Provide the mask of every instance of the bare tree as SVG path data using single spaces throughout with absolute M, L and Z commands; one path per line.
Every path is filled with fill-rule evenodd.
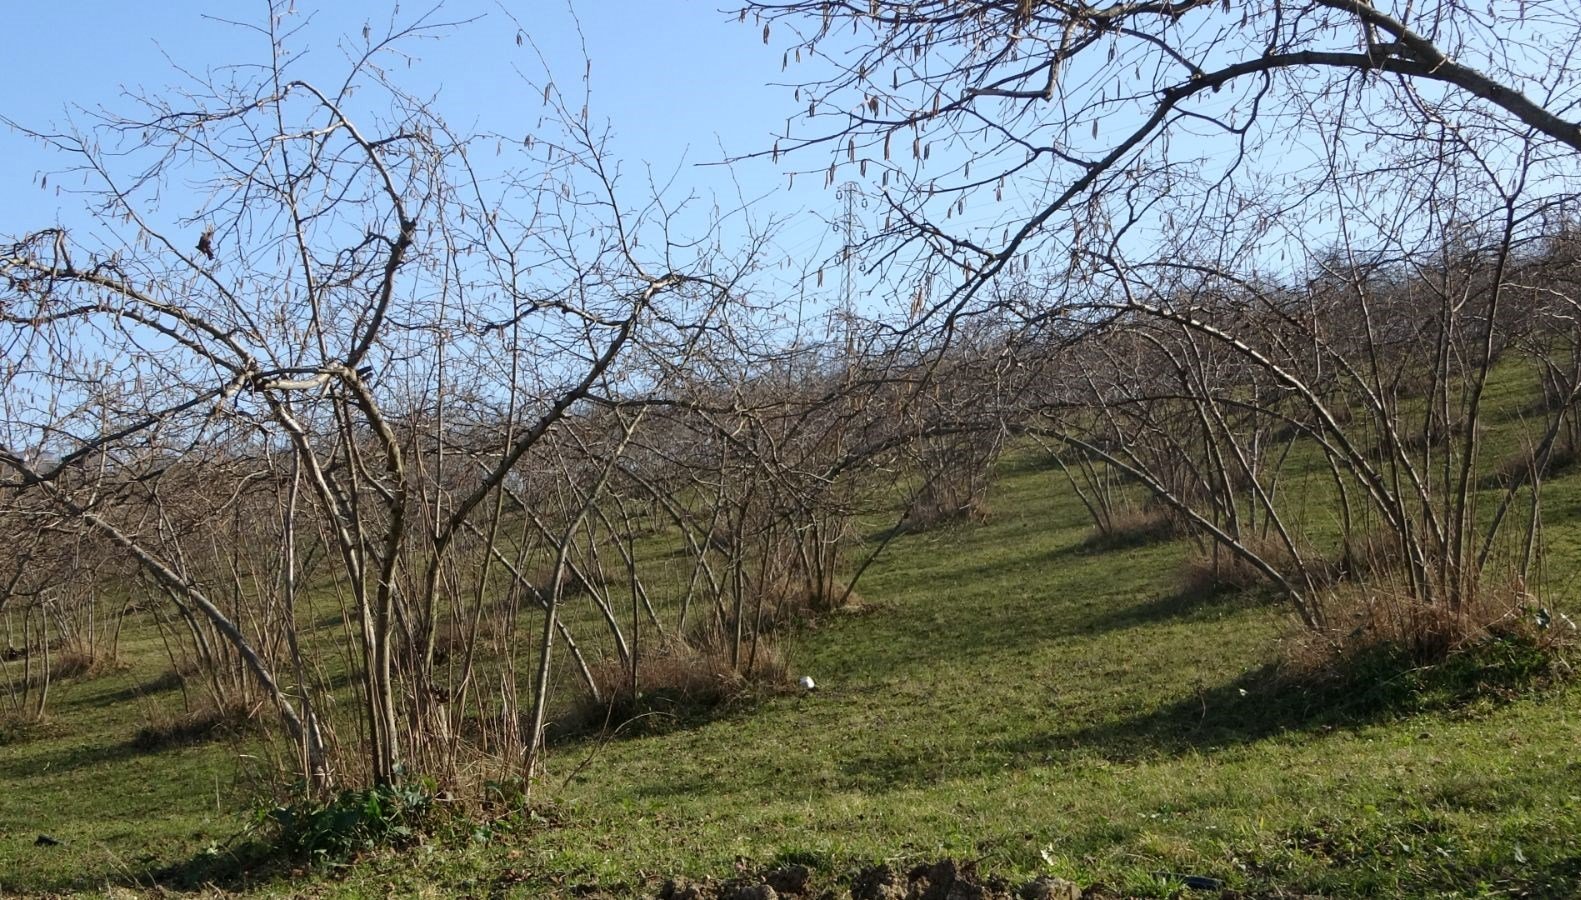
M 8 503 L 31 503 L 69 528 L 110 544 L 147 574 L 182 618 L 211 670 L 237 663 L 284 723 L 311 784 L 323 788 L 345 778 L 388 784 L 418 770 L 449 777 L 461 768 L 467 721 L 527 721 L 510 748 L 531 772 L 544 726 L 553 635 L 571 640 L 557 614 L 589 512 L 604 502 L 646 401 L 662 394 L 714 329 L 746 326 L 754 312 L 738 285 L 759 246 L 749 234 L 728 257 L 715 230 L 681 237 L 671 231 L 688 206 L 651 198 L 629 204 L 604 138 L 580 98 L 543 84 L 544 120 L 527 135 L 456 135 L 428 102 L 405 93 L 386 76 L 403 43 L 452 27 L 423 15 L 355 43 L 343 80 L 328 88 L 297 78 L 286 9 L 278 6 L 264 27 L 275 53 L 248 77 L 196 84 L 181 97 L 139 97 L 140 111 L 122 117 L 105 114 L 64 132 L 27 132 L 64 154 L 93 186 L 92 226 L 33 232 L 8 239 L 0 266 L 0 342 L 8 347 L 0 457 Z M 508 607 L 543 616 L 532 702 L 515 699 L 516 645 L 503 657 L 473 646 L 502 583 Z M 357 718 L 336 720 L 325 664 L 336 653 L 356 676 Z M 596 478 L 573 447 L 609 425 L 591 418 L 594 408 L 614 409 L 623 439 L 605 446 Z M 531 584 L 523 555 L 548 547 L 554 564 L 548 584 Z M 439 639 L 443 622 L 463 623 L 461 653 L 444 656 Z M 559 473 L 549 492 L 526 490 L 541 471 Z M 314 625 L 337 608 L 344 631 Z M 500 538 L 524 528 L 517 547 Z
M 1324 586 L 1366 554 L 1400 561 L 1403 593 L 1429 608 L 1467 616 L 1489 574 L 1521 477 L 1509 485 L 1491 522 L 1478 514 L 1486 384 L 1511 347 L 1526 347 L 1562 405 L 1570 396 L 1552 337 L 1522 342 L 1532 311 L 1567 308 L 1573 299 L 1560 287 L 1547 307 L 1531 299 L 1532 248 L 1554 237 L 1573 205 L 1581 127 L 1568 118 L 1579 96 L 1572 50 L 1581 22 L 1568 4 L 1386 8 L 1337 0 L 1228 6 L 1205 2 L 1087 6 L 1050 2 L 850 3 L 748 3 L 766 42 L 790 30 L 785 64 L 813 67 L 794 90 L 805 110 L 769 152 L 802 172 L 877 180 L 889 205 L 887 226 L 867 247 L 869 271 L 903 288 L 889 323 L 898 340 L 929 342 L 938 361 L 970 321 L 988 318 L 1009 331 L 1036 398 L 1028 425 L 1087 467 L 1088 498 L 1102 524 L 1110 473 L 1139 485 L 1214 546 L 1280 588 L 1312 628 L 1327 629 Z M 1310 499 L 1321 481 L 1341 523 L 1338 535 L 1295 517 L 1289 491 Z M 1553 445 L 1552 426 L 1533 439 L 1539 458 Z M 1321 467 L 1313 470 L 1297 439 L 1317 445 Z M 1531 548 L 1535 514 L 1513 544 Z

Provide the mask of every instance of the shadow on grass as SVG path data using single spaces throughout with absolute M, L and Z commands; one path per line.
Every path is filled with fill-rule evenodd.
M 635 796 L 651 799 L 686 800 L 719 793 L 719 786 L 716 780 L 697 776 L 686 777 L 668 777 L 662 780 L 646 783 L 632 791 Z
M 75 746 L 60 752 L 19 756 L 0 764 L 0 777 L 19 781 L 48 774 L 53 775 L 119 762 L 148 753 L 133 744 L 131 740 L 112 743 L 82 746 Z
M 355 625 L 355 614 L 349 614 L 345 611 L 338 609 L 334 609 L 313 621 L 312 626 L 316 629 L 336 629 Z
M 891 524 L 877 526 L 872 530 L 863 534 L 862 539 L 866 545 L 875 547 L 883 545 L 913 532 L 902 523 L 897 524 L 892 522 Z
M 1396 648 L 1379 647 L 1353 655 L 1341 667 L 1311 678 L 1294 676 L 1269 663 L 1225 684 L 1206 689 L 1139 715 L 1007 742 L 1003 749 L 1016 754 L 1043 754 L 1089 750 L 1117 760 L 1176 755 L 1262 741 L 1284 734 L 1349 728 L 1485 703 L 1501 704 L 1558 683 L 1565 678 L 1547 652 L 1519 638 L 1495 638 L 1431 667 L 1416 666 Z
M 998 559 L 978 566 L 962 567 L 950 573 L 950 578 L 970 587 L 955 594 L 960 614 L 945 613 L 931 597 L 896 605 L 882 618 L 865 623 L 860 633 L 842 636 L 851 649 L 844 659 L 860 662 L 860 668 L 841 671 L 846 678 L 886 677 L 918 669 L 932 669 L 964 662 L 978 668 L 991 658 L 1023 655 L 1028 649 L 1071 638 L 1088 639 L 1128 629 L 1173 623 L 1210 623 L 1271 604 L 1271 594 L 1263 588 L 1239 589 L 1227 585 L 1160 593 L 1155 570 L 1174 566 L 1178 548 L 1162 542 L 1139 549 L 1132 564 L 1117 572 L 1112 558 L 1082 552 L 1073 544 Z
M 74 746 L 60 752 L 14 758 L 0 765 L 0 777 L 23 779 L 47 773 L 55 775 L 121 762 L 138 757 L 155 755 L 179 749 L 238 738 L 257 727 L 256 723 L 239 718 L 240 714 L 203 711 L 142 725 L 127 739 L 110 743 Z
M 1170 622 L 1187 623 L 1213 620 L 1230 613 L 1271 605 L 1277 602 L 1266 591 L 1242 589 L 1222 584 L 1205 590 L 1183 590 L 1095 615 L 1080 630 L 1087 634 L 1097 634 Z
M 1509 896 L 1546 897 L 1574 897 L 1577 885 L 1581 885 L 1581 853 L 1551 860 L 1536 866 L 1521 864 L 1514 865 L 1507 879 Z M 1488 881 L 1488 872 L 1467 873 L 1474 874 Z M 1475 883 L 1468 878 L 1460 884 Z
M 931 596 L 903 597 L 885 608 L 882 615 L 832 622 L 814 645 L 802 647 L 797 666 L 834 683 L 852 684 L 912 676 L 931 678 L 940 670 L 962 665 L 972 672 L 989 672 L 1007 658 L 1019 658 L 1069 639 L 1090 640 L 1096 633 L 1165 619 L 1173 615 L 1199 615 L 1191 601 L 1174 598 L 1155 600 L 1156 592 L 1144 579 L 1111 578 L 1101 557 L 1077 557 L 1061 567 L 1059 577 L 1046 584 L 1034 583 L 1041 566 L 1070 551 L 1064 548 L 950 573 L 950 577 L 971 587 L 953 593 L 953 609 Z M 1236 600 L 1224 597 L 1223 610 Z M 838 654 L 827 650 L 831 645 L 840 647 Z
M 141 682 L 97 695 L 93 701 L 94 705 L 102 707 L 113 706 L 137 701 L 143 697 L 165 693 L 176 690 L 183 684 L 184 678 L 174 670 L 167 670 L 161 674 Z
M 160 674 L 137 683 L 93 695 L 81 703 L 103 708 L 130 703 L 172 692 L 182 687 L 184 683 L 191 682 L 200 697 L 204 694 L 203 681 L 204 677 L 201 673 L 184 675 L 174 670 L 167 670 Z M 323 687 L 330 691 L 341 691 L 351 686 L 356 676 L 354 672 L 336 671 L 323 679 Z
M 749 720 L 771 697 L 786 695 L 788 691 L 761 686 L 721 698 L 701 699 L 663 689 L 646 691 L 635 703 L 628 695 L 620 695 L 616 701 L 601 706 L 563 712 L 558 719 L 547 724 L 545 738 L 550 747 L 563 750 L 588 749 L 614 741 L 622 741 L 696 729 L 722 722 Z
M 1169 541 L 1184 536 L 1182 528 L 1166 516 L 1137 514 L 1129 521 L 1107 530 L 1092 527 L 1082 540 L 1071 548 L 1075 552 L 1097 554 L 1136 548 Z
M 910 790 L 937 785 L 949 779 L 979 777 L 998 771 L 998 765 L 987 757 L 974 761 L 966 761 L 925 746 L 902 746 L 860 751 L 846 756 L 839 764 L 839 790 L 877 794 L 897 790 Z
M 996 474 L 1001 477 L 1032 474 L 1058 471 L 1058 461 L 1053 454 L 1046 452 L 1028 450 L 1007 454 L 999 460 L 995 468 Z
M 173 890 L 182 892 L 203 891 L 219 891 L 229 895 L 280 884 L 291 878 L 306 874 L 303 867 L 275 852 L 274 848 L 250 838 L 240 841 L 211 845 L 190 858 L 169 864 L 152 864 L 127 879 L 128 887 L 160 891 Z

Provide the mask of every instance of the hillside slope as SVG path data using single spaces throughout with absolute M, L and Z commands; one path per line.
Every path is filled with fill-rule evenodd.
M 1026 450 L 1002 462 L 987 521 L 901 536 L 860 584 L 865 604 L 799 630 L 791 643 L 792 675 L 811 674 L 821 688 L 729 711 L 714 720 L 630 738 L 565 745 L 550 759 L 550 807 L 532 821 L 364 859 L 356 865 L 232 888 L 283 894 L 537 895 L 588 890 L 651 896 L 665 876 L 721 877 L 787 862 L 808 864 L 829 888 L 863 864 L 962 858 L 1010 879 L 1048 873 L 1137 895 L 1169 895 L 1182 874 L 1203 875 L 1248 892 L 1302 891 L 1343 896 L 1564 895 L 1581 882 L 1581 687 L 1543 687 L 1512 698 L 1490 691 L 1410 698 L 1407 705 L 1341 704 L 1270 686 L 1288 616 L 1256 592 L 1181 591 L 1180 570 L 1193 545 L 1176 540 L 1094 549 L 1082 510 L 1046 461 Z M 175 698 L 154 634 L 128 641 L 126 669 L 58 685 L 52 722 L 0 742 L 0 888 L 10 893 L 88 891 L 152 884 L 152 872 L 231 841 L 268 767 L 247 744 L 212 741 L 143 750 L 133 734 Z M 1546 500 L 1552 605 L 1576 607 L 1572 577 L 1581 553 L 1581 477 L 1552 481 Z M 62 843 L 35 847 L 40 833 Z

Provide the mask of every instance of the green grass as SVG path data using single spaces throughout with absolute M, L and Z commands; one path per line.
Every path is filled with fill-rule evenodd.
M 245 886 L 264 893 L 566 896 L 589 885 L 614 895 L 650 895 L 667 875 L 720 878 L 785 861 L 809 864 L 830 888 L 863 864 L 956 857 L 1013 880 L 1047 873 L 1149 897 L 1172 890 L 1159 873 L 1205 874 L 1245 892 L 1301 891 L 1344 896 L 1569 896 L 1581 886 L 1581 687 L 1546 687 L 1509 699 L 1423 683 L 1414 701 L 1334 707 L 1335 698 L 1275 687 L 1271 670 L 1290 625 L 1285 611 L 1255 593 L 1180 594 L 1176 575 L 1191 546 L 1181 541 L 1092 550 L 1084 513 L 1056 471 L 1029 452 L 1007 458 L 989 501 L 991 520 L 901 536 L 859 586 L 867 605 L 803 628 L 790 641 L 792 672 L 817 679 L 816 694 L 777 697 L 702 723 L 630 739 L 564 745 L 551 757 L 544 815 L 487 832 L 447 832 L 418 848 Z M 61 687 L 46 732 L 0 745 L 0 891 L 98 891 L 108 884 L 130 885 L 236 835 L 267 766 L 253 745 L 216 742 L 143 753 L 128 742 L 150 707 L 129 689 L 159 674 L 160 651 L 152 639 L 128 647 L 131 669 Z M 1564 478 L 1546 490 L 1548 573 L 1559 609 L 1577 606 L 1567 579 L 1581 557 L 1581 479 Z M 64 840 L 61 847 L 33 847 L 39 832 Z
M 242 827 L 238 812 L 259 789 L 262 764 L 256 757 L 244 758 L 212 741 L 178 745 L 152 752 L 138 745 L 138 729 L 180 707 L 179 692 L 155 681 L 167 662 L 152 633 L 148 640 L 124 642 L 121 655 L 132 662 L 121 670 L 89 679 L 58 682 L 52 687 L 49 720 L 15 741 L 0 740 L 0 894 L 33 890 L 91 889 L 129 879 L 228 836 Z M 35 847 L 40 834 L 65 842 L 57 847 Z

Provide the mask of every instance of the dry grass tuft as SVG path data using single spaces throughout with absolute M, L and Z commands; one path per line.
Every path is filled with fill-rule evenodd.
M 636 683 L 633 687 L 631 669 L 619 658 L 609 658 L 588 667 L 600 699 L 595 700 L 591 692 L 584 694 L 556 730 L 565 735 L 625 728 L 641 720 L 639 731 L 677 721 L 696 720 L 788 688 L 787 663 L 776 636 L 791 627 L 837 609 L 858 604 L 861 599 L 836 580 L 822 582 L 778 575 L 754 593 L 756 599 L 744 605 L 739 631 L 733 609 L 721 609 L 690 627 L 683 636 L 637 654 Z
M 1405 552 L 1397 536 L 1386 530 L 1379 530 L 1359 537 L 1347 538 L 1344 542 L 1338 558 L 1331 563 L 1329 583 L 1335 583 L 1341 580 L 1364 582 L 1390 577 L 1399 572 L 1405 560 Z
M 125 663 L 106 651 L 69 644 L 52 655 L 52 676 L 57 679 L 88 678 L 126 669 Z
M 1366 582 L 1389 577 L 1400 571 L 1403 561 L 1403 552 L 1398 542 L 1388 532 L 1378 531 L 1359 538 L 1347 539 L 1336 557 L 1327 560 L 1309 547 L 1303 547 L 1299 562 L 1283 541 L 1271 536 L 1242 539 L 1245 546 L 1295 585 L 1323 590 L 1345 582 Z M 1182 592 L 1209 594 L 1222 591 L 1243 590 L 1271 584 L 1267 576 L 1251 563 L 1223 546 L 1209 543 L 1208 548 L 1196 551 L 1183 562 L 1179 576 Z
M 36 739 L 60 736 L 69 733 L 69 728 L 58 719 L 47 716 L 40 718 L 28 712 L 13 710 L 0 711 L 0 747 L 24 744 Z
M 153 712 L 148 720 L 132 737 L 129 742 L 135 749 L 146 752 L 156 752 L 174 747 L 191 745 L 242 733 L 258 727 L 255 714 L 257 708 L 238 702 L 232 702 L 224 705 L 207 705 L 183 713 Z
M 902 528 L 909 531 L 918 531 L 953 522 L 986 522 L 990 514 L 986 501 L 1001 448 L 998 438 L 987 433 L 956 439 L 924 439 L 915 448 L 916 473 L 923 479 L 909 500 Z
M 1422 602 L 1394 586 L 1344 584 L 1324 597 L 1329 625 L 1318 630 L 1297 626 L 1282 642 L 1282 657 L 1272 686 L 1328 719 L 1407 715 L 1484 703 L 1502 703 L 1567 682 L 1574 676 L 1571 661 L 1579 640 L 1569 617 L 1543 608 L 1517 581 L 1481 586 L 1474 599 L 1455 608 Z
M 920 493 L 909 505 L 900 526 L 902 530 L 909 532 L 920 532 L 946 524 L 963 522 L 984 523 L 992 517 L 984 495 L 979 493 L 964 493 L 948 489 L 947 485 L 942 488 L 929 488 Z
M 831 578 L 820 581 L 794 576 L 781 576 L 772 578 L 756 592 L 756 600 L 745 604 L 743 634 L 780 632 L 789 627 L 815 619 L 819 615 L 852 605 L 859 605 L 862 599 L 844 584 Z M 692 635 L 699 643 L 706 644 L 732 636 L 736 631 L 733 610 L 726 610 Z M 725 638 L 702 632 L 721 631 Z
M 1165 506 L 1151 505 L 1139 506 L 1127 505 L 1114 510 L 1105 526 L 1095 525 L 1083 540 L 1083 546 L 1089 550 L 1100 551 L 1140 546 L 1157 541 L 1169 540 L 1189 534 L 1189 526 Z
M 1178 577 L 1181 593 L 1206 595 L 1228 591 L 1239 591 L 1270 584 L 1269 578 L 1248 560 L 1217 543 L 1210 543 L 1206 548 L 1195 551 L 1182 563 Z M 1297 562 L 1283 542 L 1274 537 L 1249 537 L 1242 538 L 1242 545 L 1286 577 L 1299 581 L 1301 576 L 1297 569 Z
M 95 651 L 72 642 L 53 643 L 48 656 L 47 680 L 42 667 L 45 658 L 40 650 L 33 650 L 32 674 L 15 685 L 13 689 L 28 691 L 41 689 L 47 681 L 52 683 L 78 679 L 87 679 L 125 670 L 128 664 L 104 650 Z M 6 655 L 7 661 L 15 663 L 24 659 L 24 651 L 13 647 Z
M 595 701 L 591 694 L 584 694 L 556 730 L 566 734 L 582 734 L 639 725 L 636 731 L 646 731 L 679 721 L 698 720 L 790 687 L 785 659 L 775 640 L 766 634 L 743 643 L 738 667 L 733 659 L 729 642 L 698 644 L 679 640 L 638 655 L 636 691 L 633 695 L 630 669 L 612 657 L 589 667 L 603 701 Z
M 561 598 L 565 599 L 580 596 L 588 593 L 589 585 L 583 578 L 593 579 L 595 587 L 600 587 L 597 573 L 583 570 L 581 577 L 574 573 L 568 565 L 561 571 L 558 585 Z M 541 597 L 548 597 L 555 589 L 555 566 L 551 563 L 546 563 L 537 569 L 526 573 L 525 580 Z
M 1581 637 L 1570 615 L 1548 609 L 1526 590 L 1519 578 L 1506 581 L 1479 584 L 1456 606 L 1444 602 L 1428 603 L 1410 595 L 1401 585 L 1392 582 L 1358 583 L 1331 590 L 1323 601 L 1328 627 L 1317 631 L 1306 629 L 1285 642 L 1287 663 L 1294 672 L 1320 673 L 1352 658 L 1387 652 L 1420 666 L 1433 666 L 1493 641 L 1515 641 L 1543 653 L 1561 653 L 1577 645 Z

